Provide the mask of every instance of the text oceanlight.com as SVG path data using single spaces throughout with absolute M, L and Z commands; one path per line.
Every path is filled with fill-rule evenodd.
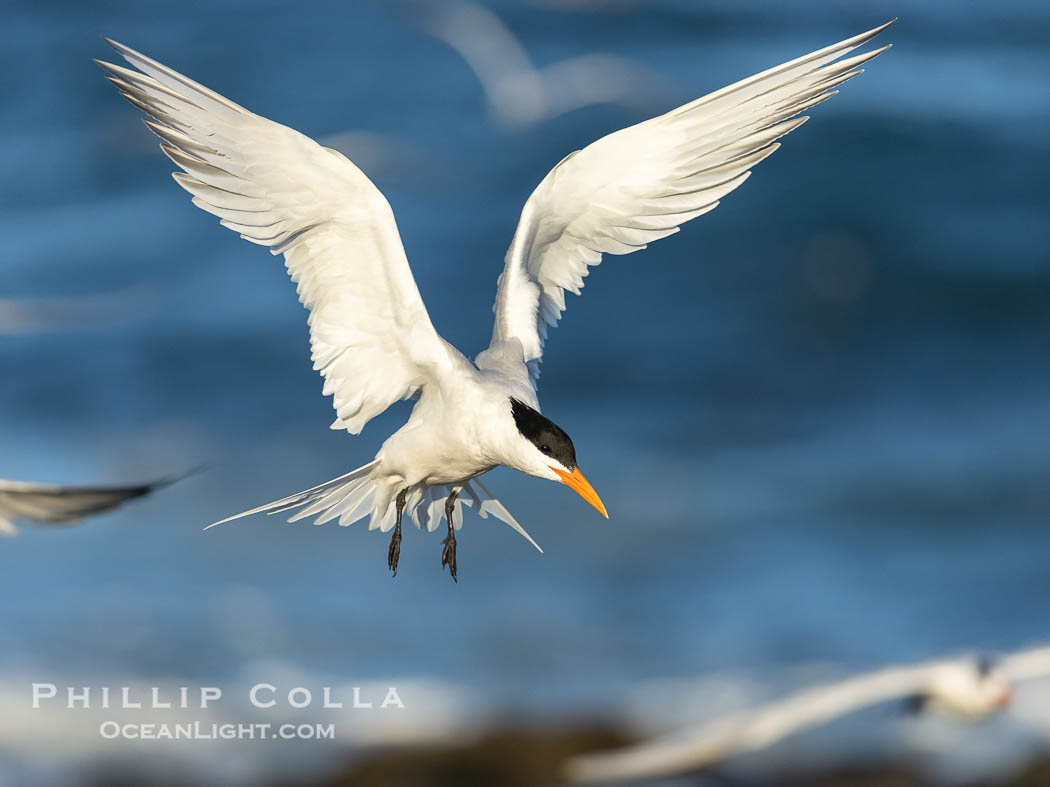
M 251 723 L 204 723 L 200 722 L 176 723 L 119 723 L 115 721 L 104 721 L 99 728 L 99 734 L 103 739 L 157 740 L 335 740 L 335 725 L 318 723 L 287 724 Z

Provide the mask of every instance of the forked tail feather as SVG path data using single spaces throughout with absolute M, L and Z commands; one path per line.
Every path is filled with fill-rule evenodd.
M 208 525 L 205 530 L 251 515 L 265 513 L 269 515 L 300 509 L 287 520 L 292 523 L 315 515 L 314 525 L 322 525 L 337 518 L 340 526 L 348 526 L 361 519 L 369 517 L 369 528 L 387 532 L 393 528 L 396 520 L 396 506 L 393 491 L 385 481 L 373 477 L 372 471 L 379 462 L 373 461 L 346 474 L 309 489 L 232 516 Z M 441 523 L 447 499 L 454 489 L 459 491 L 457 501 L 474 509 L 484 519 L 490 514 L 507 524 L 521 535 L 539 551 L 543 550 L 502 504 L 475 478 L 456 485 L 417 485 L 409 488 L 404 513 L 418 528 L 434 532 Z M 455 507 L 452 523 L 457 530 L 462 527 L 462 507 Z

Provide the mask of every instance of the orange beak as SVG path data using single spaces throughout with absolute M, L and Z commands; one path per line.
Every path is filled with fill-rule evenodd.
M 1009 707 L 1012 699 L 1012 689 L 1008 686 L 1006 686 L 997 698 L 997 699 L 995 704 L 1001 709 L 1005 709 Z
M 551 469 L 561 478 L 562 482 L 571 488 L 593 506 L 608 520 L 608 515 L 605 507 L 601 500 L 593 488 L 577 467 L 572 473 L 568 473 L 558 468 L 551 466 Z

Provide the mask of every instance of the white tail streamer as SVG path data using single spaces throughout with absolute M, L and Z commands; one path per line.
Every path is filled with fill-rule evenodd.
M 359 520 L 370 517 L 369 528 L 389 533 L 396 521 L 396 493 L 385 481 L 374 479 L 372 472 L 378 463 L 374 461 L 344 475 L 314 487 L 253 509 L 231 516 L 207 526 L 205 530 L 251 515 L 260 513 L 275 514 L 300 509 L 287 520 L 293 522 L 315 516 L 314 525 L 321 525 L 338 518 L 339 526 L 348 526 Z M 441 524 L 447 499 L 456 488 L 459 492 L 457 501 L 474 510 L 484 519 L 490 515 L 510 526 L 539 551 L 544 551 L 502 504 L 494 498 L 479 480 L 471 479 L 460 485 L 417 485 L 410 488 L 406 497 L 404 515 L 418 528 L 433 532 Z M 462 528 L 462 506 L 456 506 L 452 515 L 455 530 Z

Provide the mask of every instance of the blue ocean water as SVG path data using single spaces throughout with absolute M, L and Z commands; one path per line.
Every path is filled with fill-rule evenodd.
M 190 205 L 150 135 L 89 59 L 112 58 L 101 34 L 143 50 L 255 111 L 319 138 L 353 129 L 384 137 L 393 152 L 369 172 L 391 202 L 420 288 L 438 331 L 471 356 L 488 341 L 495 283 L 522 204 L 543 175 L 567 153 L 646 115 L 616 106 L 585 108 L 526 128 L 505 129 L 488 116 L 481 87 L 460 56 L 384 3 L 107 3 L 17 4 L 6 17 L 0 113 L 0 299 L 132 292 L 127 311 L 78 329 L 0 337 L 0 477 L 79 483 L 139 481 L 205 464 L 207 469 L 143 502 L 71 530 L 32 530 L 0 545 L 8 601 L 0 609 L 0 672 L 221 682 L 262 659 L 352 681 L 425 675 L 463 686 L 500 706 L 555 714 L 601 705 L 623 687 L 653 678 L 824 661 L 859 668 L 971 649 L 1006 650 L 1047 638 L 1050 589 L 1050 151 L 1044 139 L 1050 116 L 1050 12 L 1034 3 L 731 3 L 491 4 L 540 65 L 599 50 L 635 60 L 666 80 L 652 114 L 899 15 L 884 38 L 895 46 L 824 106 L 715 211 L 639 254 L 605 260 L 549 341 L 540 386 L 545 413 L 572 434 L 582 466 L 610 509 L 607 522 L 564 488 L 497 470 L 486 483 L 546 549 L 541 556 L 503 525 L 469 515 L 459 541 L 460 585 L 440 571 L 440 535 L 407 532 L 396 581 L 385 568 L 387 538 L 367 531 L 254 518 L 202 534 L 203 524 L 320 482 L 366 462 L 409 412 L 404 404 L 372 422 L 358 439 L 327 429 L 334 415 L 308 360 L 305 316 L 278 259 L 236 237 Z

